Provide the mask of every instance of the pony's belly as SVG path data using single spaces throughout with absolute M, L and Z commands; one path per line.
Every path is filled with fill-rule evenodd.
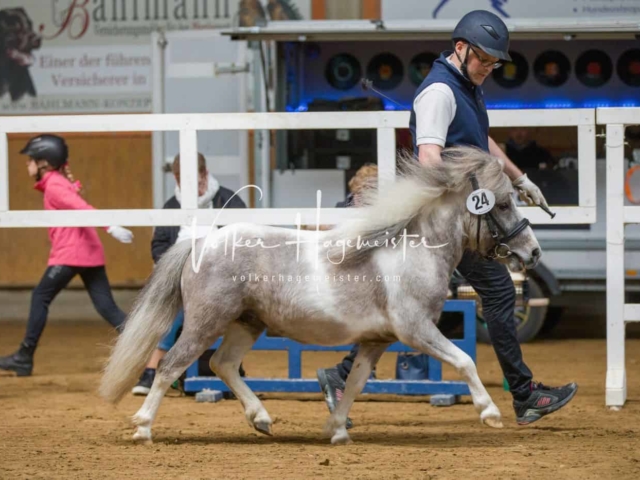
M 331 319 L 310 321 L 306 319 L 285 319 L 284 321 L 274 322 L 275 326 L 268 325 L 268 329 L 281 336 L 286 337 L 301 343 L 308 344 L 313 344 L 325 346 L 346 345 L 354 342 L 358 335 L 354 332 L 351 332 L 342 322 L 329 320 Z
M 364 318 L 340 319 L 327 317 L 317 318 L 299 318 L 293 317 L 281 319 L 266 322 L 269 331 L 280 336 L 289 338 L 301 343 L 328 346 L 348 345 L 362 341 L 379 342 L 393 341 L 395 337 L 385 328 L 381 328 L 378 322 L 371 322 Z

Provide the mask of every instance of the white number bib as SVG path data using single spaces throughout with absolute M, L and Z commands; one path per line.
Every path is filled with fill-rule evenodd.
M 485 189 L 479 189 L 472 192 L 468 197 L 466 202 L 467 208 L 472 214 L 481 215 L 487 213 L 495 206 L 495 197 L 492 191 Z

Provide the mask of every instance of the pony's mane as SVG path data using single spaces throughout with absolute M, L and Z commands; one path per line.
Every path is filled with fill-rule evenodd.
M 480 187 L 493 191 L 497 199 L 509 195 L 512 188 L 507 176 L 502 173 L 503 161 L 475 147 L 449 147 L 441 151 L 442 163 L 425 169 L 411 152 L 402 152 L 397 159 L 398 173 L 395 182 L 387 182 L 384 187 L 384 195 L 379 195 L 376 187 L 372 183 L 371 188 L 365 188 L 359 199 L 361 206 L 357 218 L 337 226 L 333 231 L 341 242 L 349 241 L 353 246 L 360 238 L 360 248 L 347 246 L 342 264 L 359 262 L 375 248 L 384 244 L 404 231 L 418 215 L 434 207 L 445 193 L 460 193 L 472 191 L 470 176 L 475 174 Z M 331 257 L 342 258 L 343 252 L 341 248 L 329 253 Z

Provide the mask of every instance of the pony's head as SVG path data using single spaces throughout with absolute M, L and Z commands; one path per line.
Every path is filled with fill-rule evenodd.
M 503 161 L 479 149 L 468 147 L 454 147 L 443 150 L 442 155 L 443 161 L 439 168 L 449 184 L 447 190 L 460 195 L 459 201 L 465 200 L 465 214 L 469 220 L 464 223 L 465 234 L 468 240 L 466 247 L 477 251 L 482 255 L 508 265 L 511 270 L 518 271 L 527 268 L 533 268 L 537 263 L 541 255 L 540 246 L 527 220 L 522 215 L 515 203 L 512 184 L 503 170 Z
M 452 147 L 443 150 L 441 155 L 443 160 L 439 165 L 426 168 L 420 165 L 415 157 L 408 153 L 400 155 L 398 162 L 399 177 L 393 182 L 387 183 L 382 195 L 374 188 L 366 189 L 361 195 L 362 212 L 358 219 L 340 228 L 343 238 L 360 237 L 372 243 L 400 235 L 404 229 L 410 229 L 422 218 L 434 218 L 441 209 L 453 212 L 462 222 L 463 247 L 477 251 L 482 255 L 506 264 L 515 271 L 536 266 L 541 254 L 540 247 L 527 221 L 518 210 L 514 200 L 512 183 L 503 172 L 502 161 L 475 147 Z M 370 248 L 348 249 L 346 261 L 357 261 L 370 252 Z M 454 230 L 441 222 L 430 223 L 431 230 L 442 228 L 442 235 L 453 235 Z M 445 243 L 456 239 L 441 238 Z

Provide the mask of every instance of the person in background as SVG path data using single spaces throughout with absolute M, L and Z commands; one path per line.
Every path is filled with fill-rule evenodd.
M 54 227 L 48 229 L 51 246 L 47 268 L 42 278 L 33 291 L 26 333 L 18 351 L 8 356 L 0 357 L 0 369 L 13 372 L 20 376 L 32 375 L 34 354 L 46 324 L 49 305 L 58 294 L 76 275 L 80 276 L 98 313 L 120 332 L 127 316 L 115 303 L 105 269 L 105 259 L 103 246 L 94 227 Z M 30 139 L 20 153 L 28 156 L 27 169 L 29 176 L 36 181 L 34 188 L 44 193 L 44 210 L 87 210 L 95 209 L 84 200 L 80 183 L 73 178 L 68 163 L 69 148 L 62 137 L 44 134 Z M 105 229 L 109 234 L 122 243 L 131 243 L 133 239 L 132 231 L 114 225 Z
M 246 208 L 244 202 L 230 190 L 220 185 L 217 179 L 211 175 L 207 169 L 205 157 L 198 152 L 198 208 Z M 174 345 L 184 320 L 184 313 L 182 308 L 177 314 L 170 330 L 160 342 L 151 357 L 138 382 L 131 391 L 135 395 L 147 395 L 153 383 L 159 363 L 170 348 Z M 183 241 L 190 241 L 193 236 L 193 230 L 191 226 L 156 227 L 151 244 L 151 253 L 154 263 L 158 262 L 164 253 L 176 243 Z M 162 208 L 169 209 L 179 209 L 181 204 L 180 175 L 180 156 L 178 155 L 173 159 L 172 170 L 176 182 L 175 193 L 165 204 Z M 210 230 L 210 225 L 196 227 L 196 238 L 206 237 Z
M 511 129 L 509 138 L 505 144 L 506 154 L 520 169 L 528 170 L 526 169 L 552 169 L 556 162 L 554 158 L 548 150 L 543 147 L 539 146 L 535 140 L 529 139 L 529 128 L 518 127 Z

